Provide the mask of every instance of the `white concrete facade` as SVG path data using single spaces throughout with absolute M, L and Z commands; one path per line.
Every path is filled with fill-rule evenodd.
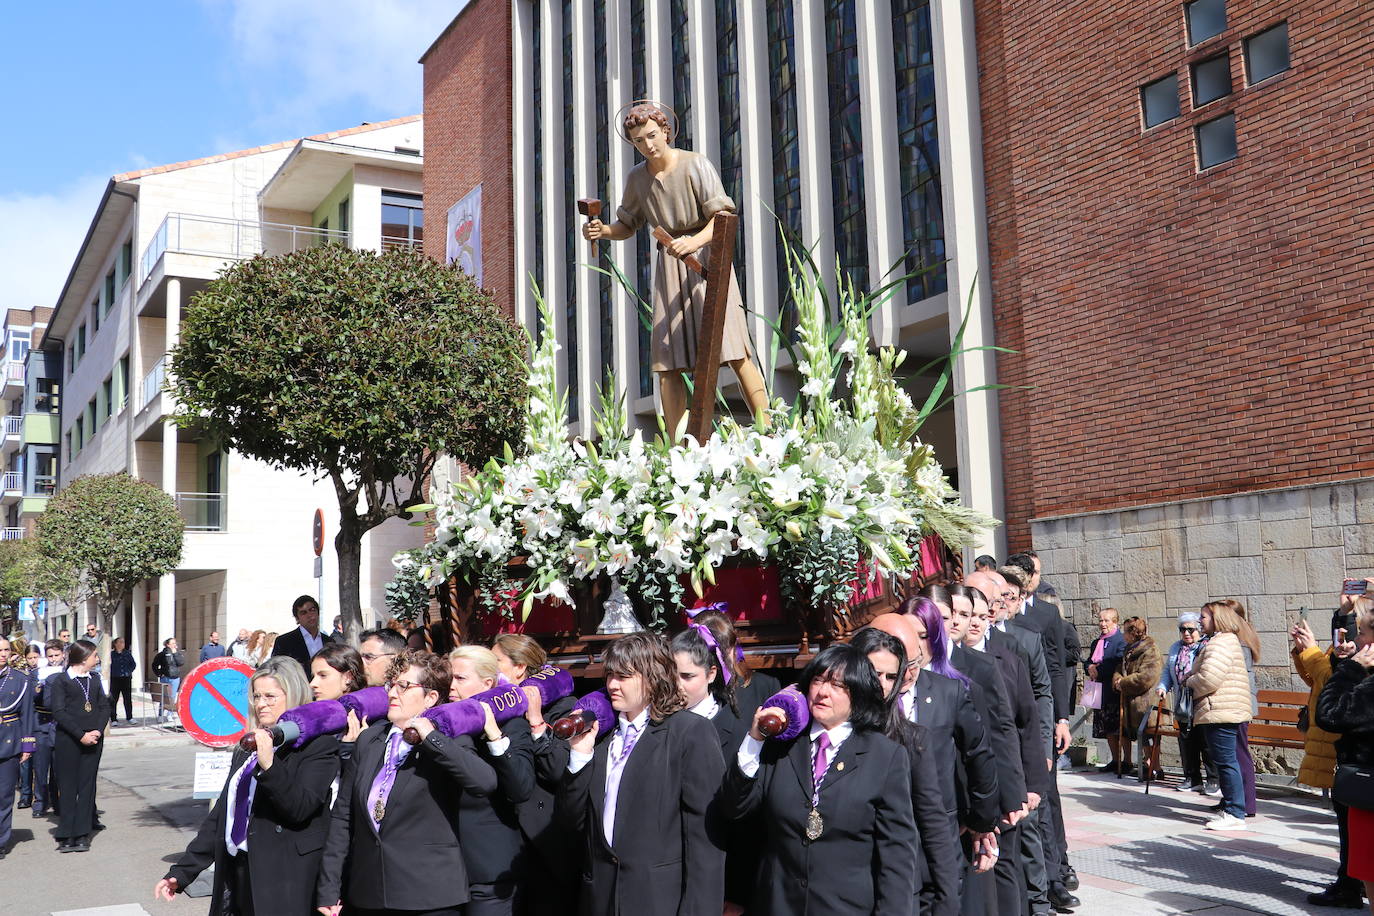
M 517 268 L 516 315 L 527 327 L 535 325 L 535 300 L 524 279 L 542 266 L 543 293 L 555 310 L 555 333 L 564 344 L 558 368 L 560 383 L 576 373 L 583 409 L 572 431 L 591 434 L 590 402 L 604 361 L 615 367 L 620 393 L 643 426 L 653 428 L 655 399 L 640 396 L 638 376 L 641 359 L 633 305 L 627 293 L 612 285 L 613 354 L 602 360 L 597 291 L 600 276 L 583 265 L 589 258 L 579 236 L 572 268 L 563 255 L 569 224 L 562 163 L 571 156 L 575 198 L 596 196 L 595 140 L 601 130 L 611 135 L 607 221 L 613 218 L 620 188 L 638 158 L 608 121 L 633 97 L 633 16 L 642 15 L 644 84 L 650 96 L 672 102 L 672 0 L 513 0 L 513 111 L 531 111 L 539 82 L 541 135 L 533 136 L 532 119 L 516 119 L 512 150 Z M 930 0 L 948 290 L 914 302 L 900 294 L 876 312 L 871 326 L 878 345 L 900 345 L 923 357 L 948 351 L 967 302 L 974 310 L 963 343 L 967 348 L 993 343 L 983 189 L 972 0 Z M 733 12 L 739 80 L 741 187 L 734 197 L 742 215 L 745 280 L 742 290 L 757 351 L 766 359 L 773 345 L 770 323 L 778 320 L 777 226 L 774 216 L 772 97 L 776 87 L 768 55 L 771 0 L 738 0 L 722 3 L 686 2 L 687 26 L 684 35 L 692 83 L 691 128 L 694 147 L 721 165 L 720 106 L 716 92 L 718 19 Z M 873 281 L 885 275 L 903 252 L 903 221 L 896 105 L 893 0 L 855 0 L 854 11 L 862 120 L 867 269 Z M 835 281 L 830 101 L 827 72 L 826 5 L 820 0 L 790 0 L 799 170 L 801 233 L 830 289 Z M 960 490 L 968 503 L 1001 518 L 1003 504 L 996 392 L 962 395 L 954 408 L 934 418 L 923 433 L 947 468 L 958 467 Z M 996 382 L 994 355 L 981 353 L 956 361 L 956 391 Z M 571 132 L 564 132 L 563 18 L 571 15 Z M 637 240 L 609 244 L 617 264 L 634 281 Z M 773 392 L 788 398 L 796 392 L 786 353 L 780 351 Z M 564 305 L 571 290 L 577 295 L 577 336 L 570 349 Z M 605 10 L 606 57 L 595 57 L 597 10 Z M 605 82 L 608 123 L 598 123 L 597 80 Z M 995 531 L 976 552 L 1005 553 L 1001 533 Z M 534 238 L 542 233 L 543 264 L 533 264 Z M 923 399 L 928 380 L 912 380 L 913 394 Z M 540 144 L 543 168 L 534 165 L 534 144 Z M 727 369 L 721 379 L 732 390 L 735 381 Z M 533 53 L 537 26 L 542 54 Z
M 162 640 L 174 635 L 191 656 L 216 628 L 226 643 L 242 628 L 284 632 L 292 627 L 291 602 L 302 593 L 320 597 L 325 628 L 336 614 L 338 573 L 332 539 L 338 528 L 338 503 L 331 484 L 228 452 L 174 424 L 175 398 L 163 387 L 164 355 L 177 343 L 181 307 L 226 264 L 262 251 L 273 253 L 330 239 L 373 250 L 381 247 L 381 192 L 387 190 L 419 194 L 423 123 L 416 117 L 114 177 L 59 301 L 46 339 L 63 353 L 60 474 L 62 486 L 82 475 L 126 471 L 175 495 L 188 523 L 182 562 L 176 571 L 136 591 L 110 636 L 127 636 L 141 664 Z M 423 541 L 420 530 L 394 520 L 365 536 L 360 583 L 364 622 L 385 617 L 384 587 L 392 577 L 392 554 Z M 321 596 L 313 573 L 312 518 L 318 508 L 327 520 Z M 318 231 L 315 210 L 345 201 L 351 230 Z M 118 287 L 108 304 L 101 301 L 108 267 L 116 266 Z M 72 619 L 54 623 L 83 624 L 92 612 L 84 608 Z

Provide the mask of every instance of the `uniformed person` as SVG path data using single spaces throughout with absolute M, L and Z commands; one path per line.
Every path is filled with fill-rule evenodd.
M 95 800 L 97 773 L 103 748 L 104 731 L 109 719 L 108 700 L 98 677 L 93 676 L 90 670 L 99 659 L 95 644 L 83 639 L 72 644 L 68 651 L 68 664 L 66 672 L 49 680 L 45 687 L 46 698 L 56 723 L 55 769 L 60 802 L 60 823 L 56 833 L 60 852 L 83 852 L 90 850 L 90 834 L 96 829 Z
M 11 836 L 12 814 L 21 761 L 28 759 L 35 747 L 36 719 L 34 705 L 34 683 L 31 673 L 10 667 L 11 642 L 0 636 L 0 859 L 8 852 Z

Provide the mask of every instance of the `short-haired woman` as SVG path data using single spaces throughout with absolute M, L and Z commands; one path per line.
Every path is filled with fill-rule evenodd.
M 489 793 L 463 792 L 460 801 L 459 838 L 467 868 L 470 899 L 464 911 L 466 916 L 508 916 L 524 906 L 522 890 L 539 875 L 530 873 L 517 807 L 529 798 L 535 787 L 534 753 L 528 721 L 519 715 L 497 726 L 491 706 L 485 703 L 485 731 L 475 746 L 478 755 L 494 770 L 497 778 L 497 790 Z M 497 686 L 501 673 L 496 655 L 485 647 L 465 645 L 450 651 L 451 701 L 466 700 Z
M 722 792 L 723 807 L 731 816 L 762 810 L 767 831 L 762 838 L 762 863 L 752 910 L 761 914 L 822 913 L 849 916 L 911 912 L 916 891 L 916 858 L 919 852 L 911 802 L 908 752 L 884 735 L 889 713 L 875 670 L 864 653 L 851 645 L 833 645 L 821 651 L 805 668 L 798 685 L 808 701 L 812 720 L 809 730 L 788 742 L 764 742 L 758 721 L 768 709 L 759 710 L 728 774 Z
M 1125 637 L 1120 631 L 1118 611 L 1114 608 L 1105 608 L 1098 611 L 1098 626 L 1100 635 L 1094 640 L 1088 659 L 1084 664 L 1087 680 L 1100 683 L 1100 705 L 1093 713 L 1092 736 L 1096 739 L 1106 739 L 1111 752 L 1111 760 L 1098 768 L 1100 772 L 1119 772 L 1124 775 L 1130 775 L 1130 746 L 1123 748 L 1120 738 L 1120 698 L 1112 683 L 1125 651 Z M 1123 764 L 1123 751 L 1127 759 Z
M 90 836 L 96 825 L 95 802 L 96 780 L 103 749 L 104 730 L 109 718 L 108 701 L 98 676 L 92 676 L 91 669 L 100 662 L 97 647 L 89 640 L 79 639 L 68 648 L 66 672 L 50 678 L 44 690 L 45 699 L 56 724 L 54 759 L 55 780 L 59 798 L 60 821 L 56 834 L 59 852 L 83 852 L 90 850 Z
M 350 915 L 419 910 L 438 916 L 458 916 L 469 898 L 466 866 L 459 840 L 459 810 L 464 790 L 484 796 L 496 790 L 497 778 L 492 768 L 477 756 L 471 737 L 447 738 L 420 714 L 449 699 L 452 676 L 448 659 L 422 650 L 406 650 L 394 658 L 387 673 L 388 717 L 364 730 L 343 770 L 316 890 L 319 911 L 337 916 L 346 902 Z M 422 739 L 415 748 L 403 741 L 403 730 L 413 725 Z
M 1208 641 L 1186 685 L 1194 694 L 1194 723 L 1201 727 L 1218 772 L 1222 798 L 1220 815 L 1205 824 L 1207 829 L 1223 831 L 1245 830 L 1245 799 L 1240 767 L 1236 757 L 1239 725 L 1252 719 L 1253 696 L 1241 641 L 1237 635 L 1245 622 L 1226 602 L 1211 602 L 1201 608 L 1202 629 Z
M 1175 722 L 1179 733 L 1178 742 L 1183 771 L 1183 781 L 1177 790 L 1214 793 L 1216 789 L 1216 773 L 1201 730 L 1193 724 L 1193 692 L 1185 686 L 1202 648 L 1201 617 L 1198 612 L 1188 611 L 1178 615 L 1179 638 L 1170 648 L 1162 668 L 1161 680 L 1157 687 L 1157 695 L 1162 698 L 1172 692 L 1174 696 L 1172 707 Z
M 1146 725 L 1157 696 L 1155 689 L 1161 676 L 1163 661 L 1155 640 L 1148 635 L 1148 622 L 1142 617 L 1130 617 L 1123 623 L 1122 628 L 1126 644 L 1120 668 L 1113 678 L 1112 685 L 1119 695 L 1125 720 L 1121 727 L 1126 739 L 1123 749 L 1126 769 L 1130 768 L 1130 748 Z M 1147 758 L 1140 761 L 1142 779 L 1152 764 Z
M 724 768 L 715 730 L 705 718 L 687 713 L 667 640 L 651 633 L 633 633 L 612 642 L 605 653 L 606 690 L 618 718 L 615 733 L 598 744 L 596 727 L 572 740 L 568 770 L 559 795 L 560 812 L 573 832 L 585 839 L 585 867 L 581 906 L 583 916 L 652 913 L 709 914 L 722 909 L 724 856 L 709 820 Z
M 274 748 L 269 729 L 290 709 L 309 701 L 310 691 L 299 663 L 285 656 L 268 659 L 257 669 L 250 682 L 250 714 L 257 741 L 256 753 L 236 749 L 222 795 L 183 854 L 154 889 L 154 897 L 168 900 L 185 889 L 208 867 L 214 865 L 214 883 L 209 912 L 213 916 L 249 916 L 272 913 L 307 914 L 313 912 L 315 884 L 329 823 L 330 788 L 339 768 L 336 740 L 328 734 L 311 739 L 298 749 L 288 744 Z

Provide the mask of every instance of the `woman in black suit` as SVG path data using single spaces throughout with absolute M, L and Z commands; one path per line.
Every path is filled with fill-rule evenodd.
M 595 727 L 572 741 L 567 773 L 559 794 L 559 812 L 586 844 L 581 906 L 582 916 L 670 916 L 719 913 L 723 898 L 724 853 L 719 846 L 710 808 L 720 787 L 724 767 L 715 730 L 706 719 L 686 713 L 671 652 L 662 636 L 637 632 L 614 641 L 605 653 L 606 691 L 619 717 L 614 735 L 597 744 Z
M 317 909 L 327 916 L 338 916 L 345 901 L 350 916 L 419 912 L 437 916 L 459 916 L 469 897 L 466 866 L 459 840 L 458 818 L 464 790 L 486 796 L 497 790 L 497 773 L 477 755 L 471 737 L 446 738 L 420 713 L 450 698 L 451 672 L 448 659 L 420 650 L 405 650 L 393 660 L 385 679 L 389 698 L 388 718 L 364 729 L 342 774 L 316 890 Z M 422 739 L 413 748 L 402 739 L 405 727 L 413 725 Z
M 337 740 L 331 735 L 318 736 L 297 749 L 288 744 L 275 748 L 269 731 L 285 711 L 309 701 L 310 691 L 299 663 L 287 656 L 269 658 L 256 671 L 250 683 L 250 711 L 257 741 L 256 754 L 235 749 L 228 778 L 217 803 L 180 859 L 154 888 L 154 898 L 170 900 L 190 885 L 207 867 L 214 865 L 214 882 L 209 911 L 212 916 L 247 916 L 275 914 L 305 916 L 313 912 L 315 886 L 328 827 L 330 790 L 339 768 Z
M 530 686 L 524 689 L 529 705 L 526 715 L 531 734 L 535 783 L 527 798 L 515 807 L 526 842 L 527 875 L 538 876 L 526 882 L 520 893 L 522 911 L 529 916 L 560 916 L 567 911 L 567 900 L 576 899 L 580 842 L 554 817 L 556 792 L 567 767 L 569 751 L 567 742 L 556 738 L 550 730 L 550 724 L 569 714 L 577 701 L 573 696 L 563 697 L 544 708 L 538 688 Z M 549 658 L 537 641 L 523 634 L 507 633 L 494 638 L 491 650 L 501 674 L 514 683 L 519 683 L 544 668 Z
M 497 791 L 489 793 L 463 792 L 460 804 L 459 838 L 468 872 L 469 900 L 463 911 L 466 916 L 510 916 L 518 909 L 517 892 L 529 882 L 524 840 L 516 808 L 530 797 L 535 783 L 534 756 L 529 724 L 524 717 L 517 716 L 498 726 L 489 705 L 485 705 L 486 715 L 484 733 L 476 743 L 477 754 L 497 773 Z M 500 674 L 497 659 L 489 649 L 477 646 L 461 646 L 450 652 L 449 661 L 452 675 L 450 701 L 466 700 L 497 685 Z
M 66 672 L 49 678 L 44 690 L 45 700 L 56 724 L 54 755 L 54 776 L 59 798 L 60 821 L 56 834 L 59 852 L 82 852 L 90 850 L 90 835 L 95 828 L 95 796 L 98 767 L 102 756 L 104 731 L 109 719 L 108 701 L 99 678 L 90 674 L 90 669 L 100 662 L 96 644 L 82 638 L 69 646 Z
M 864 653 L 850 645 L 833 645 L 823 650 L 804 668 L 799 686 L 808 699 L 812 721 L 808 733 L 786 742 L 764 742 L 758 723 L 767 708 L 756 713 L 751 728 L 728 772 L 722 794 L 724 809 L 733 817 L 762 810 L 766 828 L 762 841 L 762 864 L 751 914 L 763 916 L 869 916 L 913 913 L 916 896 L 916 858 L 920 854 L 912 810 L 909 756 L 903 748 L 882 734 L 888 720 L 887 706 L 876 673 Z

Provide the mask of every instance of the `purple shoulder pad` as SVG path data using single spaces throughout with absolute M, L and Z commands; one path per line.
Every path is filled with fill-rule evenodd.
M 776 707 L 784 711 L 787 723 L 782 731 L 773 740 L 786 741 L 795 738 L 808 728 L 810 723 L 809 705 L 805 697 L 793 687 L 788 687 L 763 701 L 760 708 Z
M 574 707 L 593 714 L 597 722 L 599 734 L 604 735 L 616 728 L 617 716 L 611 704 L 608 696 L 604 690 L 598 690 L 579 698 Z
M 572 694 L 574 687 L 573 677 L 570 673 L 556 666 L 546 665 L 520 683 L 521 687 L 533 686 L 538 689 L 541 699 L 541 707 L 547 708 L 550 704 Z
M 330 700 L 321 700 L 301 705 L 288 710 L 280 716 L 282 720 L 294 722 L 300 728 L 300 734 L 293 743 L 293 747 L 299 748 L 314 738 L 326 734 L 339 734 L 347 729 L 347 711 L 340 701 Z
M 504 684 L 464 700 L 443 704 L 431 708 L 421 715 L 433 722 L 436 729 L 446 736 L 475 735 L 481 732 L 484 726 L 485 716 L 480 704 L 484 702 L 491 706 L 495 721 L 500 724 L 525 713 L 528 708 L 528 699 L 520 688 L 511 684 Z
M 378 686 L 365 688 L 342 696 L 339 701 L 344 707 L 346 711 L 353 711 L 369 724 L 379 721 L 387 715 L 389 703 L 385 687 Z

